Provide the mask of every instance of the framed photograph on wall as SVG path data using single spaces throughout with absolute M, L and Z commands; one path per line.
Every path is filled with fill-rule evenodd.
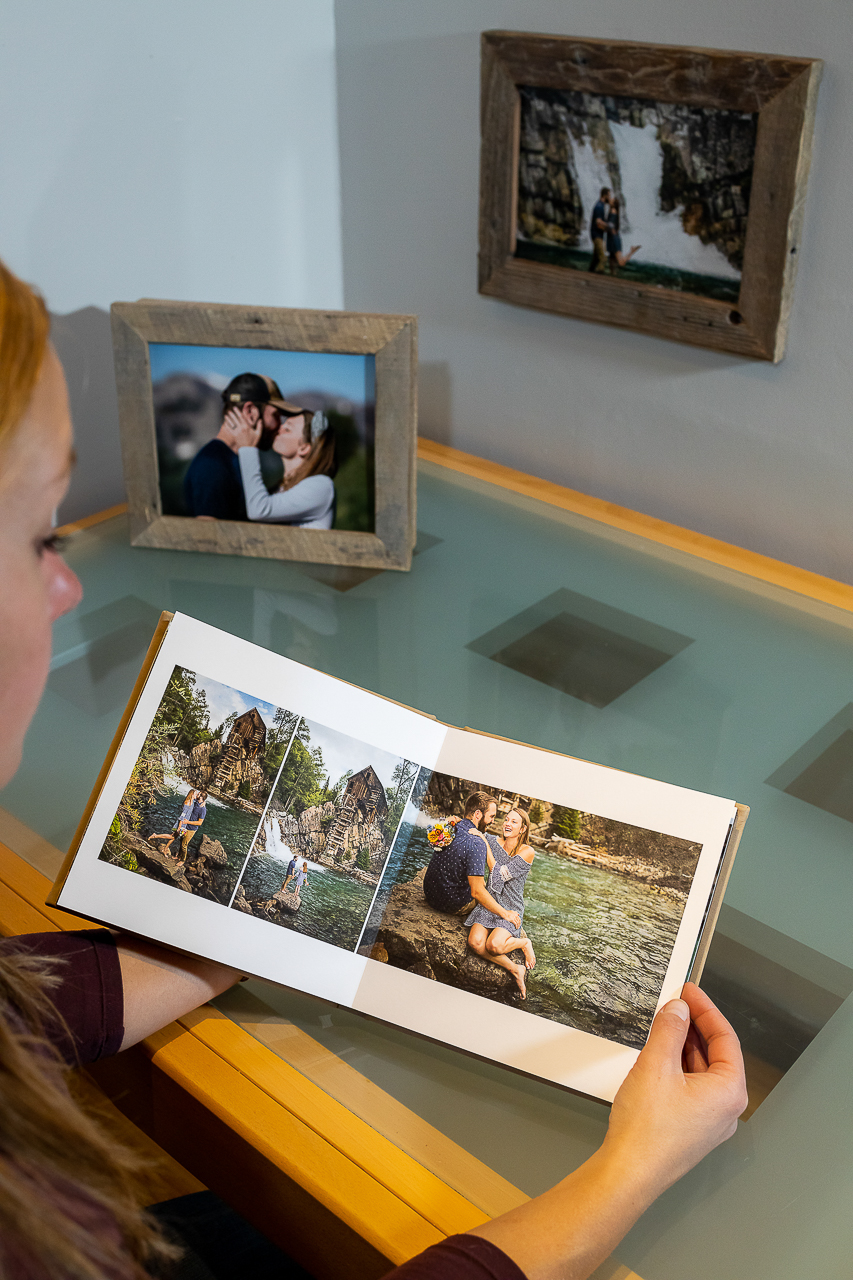
M 491 30 L 482 36 L 479 292 L 505 301 L 774 362 L 782 359 L 797 263 L 817 92 L 823 64 L 820 60 Z
M 415 539 L 417 317 L 146 300 L 114 304 L 111 310 L 122 449 L 133 545 L 407 571 Z

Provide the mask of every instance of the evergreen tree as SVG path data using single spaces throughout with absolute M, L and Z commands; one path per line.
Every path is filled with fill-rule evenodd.
M 577 842 L 581 835 L 581 816 L 579 810 L 555 805 L 552 812 L 552 818 L 554 833 L 560 836 Z
M 389 842 L 393 838 L 419 770 L 419 766 L 411 761 L 403 759 L 394 768 L 390 785 L 386 790 L 386 798 L 388 802 L 388 813 L 382 825 L 383 833 Z
M 230 730 L 237 718 L 237 712 L 233 712 L 212 732 L 212 738 L 219 739 L 221 743 L 224 743 Z
M 176 666 L 159 707 L 152 727 L 170 726 L 172 735 L 169 745 L 184 752 L 190 752 L 199 743 L 210 739 L 209 722 L 209 710 L 205 691 L 197 687 L 195 672 Z
M 321 803 L 325 794 L 325 781 L 326 773 L 320 748 L 311 751 L 301 739 L 298 733 L 294 739 L 280 776 L 276 791 L 277 807 L 286 812 L 292 812 L 297 816 L 305 809 Z

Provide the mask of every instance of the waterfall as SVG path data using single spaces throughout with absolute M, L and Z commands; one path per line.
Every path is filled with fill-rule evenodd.
M 265 849 L 262 856 L 270 857 L 283 864 L 287 865 L 294 854 L 291 848 L 283 839 L 280 826 L 276 817 L 268 816 L 264 826 Z M 310 871 L 323 872 L 325 868 L 301 854 L 296 854 L 300 864 L 306 860 Z
M 641 126 L 611 121 L 610 126 L 619 167 L 625 204 L 622 214 L 623 249 L 626 253 L 633 241 L 643 246 L 635 261 L 732 280 L 740 280 L 741 276 L 715 245 L 704 245 L 698 236 L 687 234 L 682 227 L 679 209 L 666 213 L 660 211 L 658 203 L 663 167 L 663 157 L 654 123 Z M 612 185 L 605 158 L 592 147 L 586 138 L 580 147 L 570 136 L 577 173 L 577 180 L 587 226 L 601 187 Z M 591 247 L 591 241 L 582 238 L 582 245 Z

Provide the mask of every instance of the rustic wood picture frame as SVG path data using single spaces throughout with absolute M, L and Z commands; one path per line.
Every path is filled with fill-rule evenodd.
M 416 536 L 417 352 L 417 317 L 142 299 L 136 303 L 114 302 L 111 315 L 124 473 L 128 497 L 132 545 L 231 554 L 376 569 L 409 570 Z M 373 533 L 315 529 L 247 521 L 203 520 L 162 513 L 149 350 L 151 342 L 173 344 L 375 356 L 376 383 L 375 428 L 375 516 Z
M 511 303 L 631 329 L 721 351 L 777 362 L 783 358 L 799 249 L 817 93 L 823 65 L 819 59 L 778 57 L 749 53 L 488 30 L 481 37 L 481 150 L 479 246 L 479 292 Z M 525 86 L 759 113 L 740 293 L 737 305 L 672 289 L 650 286 L 515 257 L 519 155 L 520 91 Z

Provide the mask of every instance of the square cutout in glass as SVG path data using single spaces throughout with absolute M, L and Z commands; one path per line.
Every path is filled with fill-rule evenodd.
M 841 818 L 853 823 L 853 704 L 849 704 L 766 780 L 768 784 Z
M 608 705 L 693 642 L 690 638 L 563 588 L 470 643 L 467 648 L 599 709 Z

